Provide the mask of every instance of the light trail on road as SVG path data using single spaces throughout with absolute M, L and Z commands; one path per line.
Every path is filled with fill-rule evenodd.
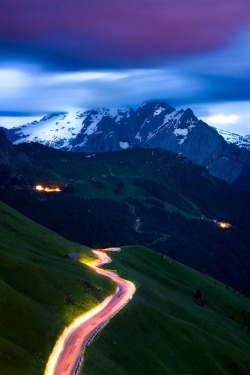
M 135 291 L 135 287 L 133 283 L 120 277 L 115 272 L 101 269 L 99 267 L 112 261 L 106 253 L 108 251 L 120 251 L 120 248 L 107 248 L 109 249 L 92 250 L 97 258 L 90 267 L 97 273 L 110 278 L 117 283 L 117 289 L 115 294 L 108 297 L 100 304 L 93 309 L 78 318 L 68 327 L 64 331 L 57 342 L 48 361 L 44 375 L 78 375 L 81 365 L 83 352 L 88 344 L 110 319 L 122 308 L 123 308 L 132 297 Z

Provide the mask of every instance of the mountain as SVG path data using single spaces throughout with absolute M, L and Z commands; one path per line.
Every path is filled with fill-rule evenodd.
M 218 133 L 229 143 L 234 144 L 239 147 L 241 148 L 245 148 L 249 150 L 250 150 L 250 135 L 244 135 L 244 136 L 234 133 L 228 131 L 222 130 L 217 129 Z
M 248 271 L 250 266 L 249 242 L 250 211 L 246 209 L 250 204 L 250 193 L 246 191 L 239 191 L 226 183 L 210 175 L 206 168 L 194 164 L 183 157 L 162 149 L 130 149 L 95 154 L 89 153 L 80 153 L 57 150 L 40 144 L 30 143 L 11 146 L 15 151 L 24 153 L 31 163 L 32 167 L 28 168 L 24 165 L 19 169 L 27 184 L 8 184 L 3 181 L 0 190 L 0 199 L 17 209 L 27 216 L 70 240 L 90 246 L 105 247 L 112 245 L 129 245 L 138 244 L 147 246 L 231 285 L 238 285 L 246 291 L 250 288 L 250 275 Z M 232 227 L 225 230 L 219 227 L 215 220 L 231 223 Z M 34 189 L 37 184 L 48 188 L 48 192 Z M 60 191 L 50 192 L 50 187 L 57 187 Z
M 225 139 L 227 143 L 235 145 L 240 148 L 243 148 L 249 151 L 250 151 L 250 135 L 245 135 L 243 136 L 238 134 L 223 130 L 216 129 L 221 136 Z M 241 171 L 238 177 L 233 181 L 233 185 L 238 188 L 245 189 L 250 189 L 250 165 L 247 161 L 243 166 Z
M 131 109 L 95 109 L 82 112 L 58 113 L 45 116 L 39 121 L 16 128 L 5 130 L 10 140 L 16 144 L 33 141 L 42 143 L 46 145 L 60 149 L 77 152 L 107 152 L 130 148 L 163 148 L 184 156 L 195 163 L 206 167 L 211 174 L 232 183 L 237 180 L 244 169 L 250 165 L 250 153 L 246 150 L 227 143 L 224 139 L 216 130 L 197 118 L 190 109 L 178 110 L 163 102 L 147 102 L 135 110 Z

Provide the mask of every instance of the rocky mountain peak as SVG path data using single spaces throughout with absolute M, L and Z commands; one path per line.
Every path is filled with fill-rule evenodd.
M 50 114 L 37 122 L 8 130 L 5 130 L 10 140 L 15 143 L 28 142 L 39 142 L 60 149 L 77 152 L 107 152 L 130 148 L 160 148 L 169 150 L 175 153 L 181 154 L 197 164 L 205 166 L 211 174 L 231 182 L 235 181 L 250 162 L 249 152 L 230 146 L 216 130 L 197 118 L 190 108 L 177 110 L 163 101 L 147 101 L 136 109 L 124 108 L 113 109 L 103 108 L 96 108 L 83 111 Z

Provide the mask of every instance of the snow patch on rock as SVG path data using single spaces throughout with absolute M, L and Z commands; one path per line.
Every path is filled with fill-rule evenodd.
M 75 138 L 77 134 L 81 131 L 82 125 L 84 118 L 83 113 L 77 112 L 73 112 L 50 115 L 45 116 L 39 121 L 33 122 L 23 126 L 18 127 L 17 133 L 22 137 L 15 141 L 14 144 L 22 143 L 25 137 L 25 142 L 41 142 L 47 145 L 55 145 L 60 142 L 60 147 L 67 147 L 71 139 Z
M 129 143 L 127 142 L 121 142 L 120 140 L 119 145 L 121 149 L 125 149 L 129 148 Z
M 140 136 L 139 132 L 138 132 L 135 137 L 135 139 L 137 139 L 141 142 L 142 137 Z
M 243 136 L 238 134 L 223 130 L 216 129 L 219 134 L 229 143 L 234 144 L 241 148 L 245 148 L 249 150 L 250 150 L 250 135 L 245 135 Z
M 154 114 L 152 115 L 156 116 L 163 112 L 163 111 L 166 109 L 162 107 L 158 107 L 154 112 Z
M 188 134 L 188 129 L 178 129 L 178 128 L 174 130 L 174 134 L 177 136 L 187 136 Z

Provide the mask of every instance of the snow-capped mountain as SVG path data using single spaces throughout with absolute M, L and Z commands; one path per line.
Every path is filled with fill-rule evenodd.
M 129 110 L 125 109 L 106 109 L 102 108 L 100 109 L 90 110 L 82 112 L 81 111 L 64 113 L 54 113 L 43 117 L 41 120 L 30 123 L 9 129 L 5 129 L 9 139 L 12 143 L 17 144 L 25 142 L 36 142 L 59 149 L 70 150 L 74 150 L 76 146 L 78 147 L 83 147 L 83 141 L 78 144 L 76 140 L 77 136 L 81 133 L 84 139 L 94 134 L 99 134 L 98 128 L 102 119 L 105 118 L 114 119 L 114 121 L 119 122 L 122 117 L 124 117 Z
M 233 145 L 229 145 L 216 130 L 197 118 L 190 109 L 178 110 L 163 102 L 147 102 L 135 110 L 130 108 L 126 109 L 96 109 L 84 111 L 51 114 L 38 121 L 15 128 L 5 130 L 10 140 L 15 144 L 34 141 L 60 149 L 78 152 L 101 152 L 114 151 L 129 148 L 163 148 L 183 155 L 197 164 L 206 166 L 211 173 L 216 176 L 231 182 L 235 181 L 240 174 L 243 167 L 248 161 L 250 153 Z
M 242 148 L 242 147 L 247 149 L 250 150 L 250 135 L 246 135 L 244 136 L 234 133 L 228 131 L 222 130 L 217 129 L 218 133 L 229 143 L 237 145 L 237 146 Z

